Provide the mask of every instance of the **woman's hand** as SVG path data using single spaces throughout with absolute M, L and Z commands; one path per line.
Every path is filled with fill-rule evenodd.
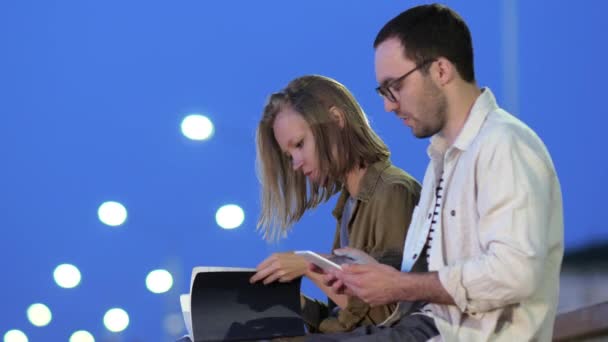
M 305 275 L 308 270 L 308 263 L 304 258 L 291 252 L 287 252 L 285 253 L 276 253 L 271 255 L 256 267 L 257 271 L 255 275 L 250 278 L 250 282 L 254 283 L 263 279 L 263 284 L 268 284 L 278 280 L 281 282 L 288 282 L 294 279 Z

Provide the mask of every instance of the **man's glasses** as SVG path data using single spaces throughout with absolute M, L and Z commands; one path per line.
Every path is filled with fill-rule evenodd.
M 397 78 L 387 82 L 385 84 L 381 85 L 376 88 L 376 92 L 391 102 L 396 103 L 397 99 L 390 88 L 396 88 L 396 85 L 400 84 L 403 80 L 416 71 L 435 61 L 437 59 L 430 59 L 424 61 L 412 69 L 401 76 Z

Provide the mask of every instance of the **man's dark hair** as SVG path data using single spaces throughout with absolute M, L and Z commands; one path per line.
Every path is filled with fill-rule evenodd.
M 429 60 L 440 57 L 444 57 L 454 64 L 462 79 L 470 83 L 475 81 L 472 41 L 470 32 L 465 22 L 456 12 L 445 6 L 437 4 L 431 4 L 414 7 L 403 12 L 388 22 L 379 32 L 374 42 L 374 49 L 389 38 L 397 38 L 406 49 L 405 57 L 415 61 L 417 65 Z

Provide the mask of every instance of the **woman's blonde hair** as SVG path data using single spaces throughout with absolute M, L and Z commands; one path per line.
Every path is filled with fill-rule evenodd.
M 345 176 L 350 171 L 379 161 L 388 159 L 390 154 L 386 145 L 371 128 L 364 112 L 348 89 L 333 79 L 316 75 L 299 77 L 290 82 L 285 89 L 270 96 L 266 104 L 257 129 L 257 169 L 261 187 L 262 210 L 257 227 L 263 231 L 265 239 L 274 240 L 284 237 L 291 226 L 300 219 L 306 210 L 328 200 L 332 195 L 341 190 Z M 327 180 L 321 184 L 309 183 L 301 171 L 294 171 L 290 160 L 281 150 L 274 136 L 273 125 L 277 114 L 286 108 L 291 108 L 303 117 L 310 127 L 313 134 L 321 179 Z M 330 113 L 337 109 L 343 116 L 343 127 Z

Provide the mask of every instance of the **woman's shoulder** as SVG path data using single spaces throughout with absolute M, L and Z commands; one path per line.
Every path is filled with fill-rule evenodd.
M 378 186 L 389 188 L 401 185 L 412 190 L 416 190 L 419 192 L 421 187 L 420 183 L 412 176 L 404 170 L 390 163 L 381 173 L 379 179 Z

